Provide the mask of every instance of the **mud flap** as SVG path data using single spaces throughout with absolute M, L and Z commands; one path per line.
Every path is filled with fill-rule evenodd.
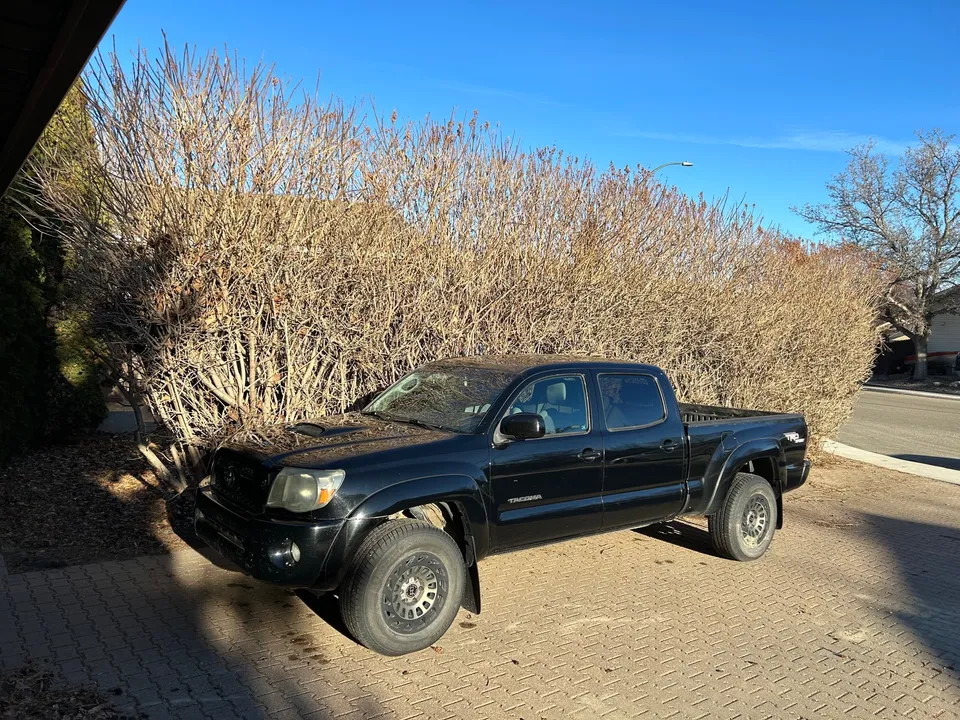
M 480 581 L 478 567 L 478 563 L 474 562 L 467 569 L 467 585 L 464 589 L 461 605 L 467 611 L 474 614 L 480 614 L 481 610 Z

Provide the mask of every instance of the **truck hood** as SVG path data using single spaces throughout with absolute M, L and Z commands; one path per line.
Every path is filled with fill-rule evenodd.
M 321 468 L 344 464 L 348 460 L 352 462 L 388 451 L 428 444 L 453 437 L 454 433 L 424 428 L 402 422 L 391 422 L 358 413 L 324 417 L 309 423 L 312 436 L 292 429 L 295 425 L 280 426 L 239 436 L 224 444 L 226 448 L 252 455 L 268 466 L 286 466 L 310 468 Z

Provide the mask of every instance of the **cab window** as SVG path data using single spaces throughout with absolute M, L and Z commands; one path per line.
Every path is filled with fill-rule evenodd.
M 589 419 L 585 380 L 580 374 L 569 376 L 556 376 L 531 382 L 520 391 L 508 410 L 508 414 L 527 412 L 540 414 L 544 418 L 545 436 L 588 432 L 589 428 Z
M 664 420 L 666 416 L 663 400 L 658 384 L 652 376 L 643 374 L 603 374 L 598 376 L 603 410 L 607 428 L 613 430 L 649 426 Z

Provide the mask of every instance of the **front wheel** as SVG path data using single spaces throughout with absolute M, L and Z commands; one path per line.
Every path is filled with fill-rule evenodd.
M 772 541 L 778 521 L 776 497 L 771 486 L 764 478 L 748 473 L 738 473 L 735 478 L 719 511 L 708 518 L 708 527 L 713 547 L 721 556 L 738 561 L 752 561 L 762 556 Z
M 385 523 L 372 530 L 358 550 L 352 569 L 341 589 L 340 606 L 344 622 L 356 639 L 365 646 L 384 655 L 401 655 L 429 647 L 445 633 L 456 617 L 465 587 L 466 573 L 460 548 L 449 535 L 427 523 L 416 520 L 402 519 Z

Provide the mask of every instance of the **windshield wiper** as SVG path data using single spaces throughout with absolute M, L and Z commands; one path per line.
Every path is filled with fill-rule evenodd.
M 380 411 L 373 411 L 363 410 L 361 414 L 375 417 L 382 420 L 390 422 L 397 421 L 403 421 L 403 419 L 398 417 L 387 414 Z
M 363 411 L 362 414 L 376 417 L 379 419 L 390 422 L 397 422 L 414 425 L 428 429 L 446 431 L 457 432 L 457 431 L 442 425 L 432 424 L 418 419 L 398 416 L 393 415 L 379 411 Z
M 428 429 L 446 431 L 452 431 L 452 429 L 442 425 L 428 423 L 419 419 L 411 418 L 397 418 L 398 421 L 411 424 Z

